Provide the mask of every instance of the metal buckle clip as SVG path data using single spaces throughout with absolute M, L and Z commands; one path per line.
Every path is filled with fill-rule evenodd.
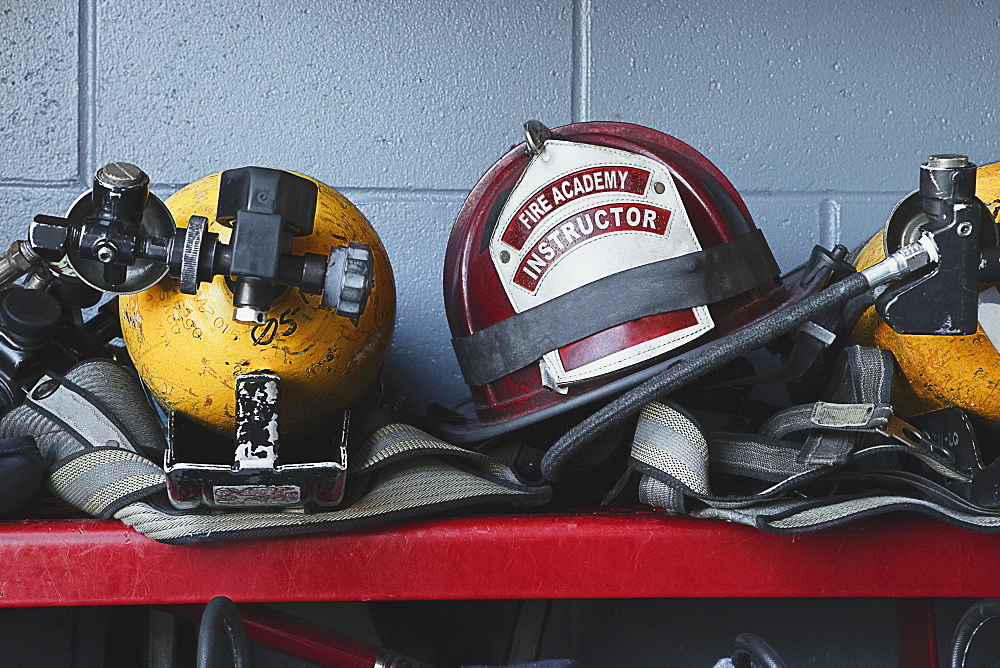
M 950 450 L 928 438 L 924 432 L 893 414 L 889 418 L 887 424 L 882 428 L 876 430 L 881 434 L 895 439 L 903 444 L 926 451 L 944 458 L 949 461 L 953 460 L 954 456 Z

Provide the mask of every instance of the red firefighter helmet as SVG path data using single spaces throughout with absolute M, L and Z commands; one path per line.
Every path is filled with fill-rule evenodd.
M 533 120 L 525 124 L 527 141 L 515 147 L 488 170 L 465 201 L 450 235 L 444 270 L 445 307 L 459 364 L 472 393 L 475 412 L 463 407 L 464 419 L 440 422 L 436 429 L 455 442 L 471 442 L 511 431 L 634 386 L 715 339 L 747 325 L 799 298 L 803 292 L 797 280 L 781 279 L 778 266 L 736 189 L 712 163 L 684 142 L 646 127 L 616 122 L 586 122 L 550 129 Z

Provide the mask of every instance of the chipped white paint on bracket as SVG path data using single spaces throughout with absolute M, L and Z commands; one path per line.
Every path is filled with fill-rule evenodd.
M 235 461 L 238 469 L 270 469 L 275 467 L 279 435 L 277 407 L 279 395 L 277 381 L 268 379 L 262 387 L 258 387 L 251 397 L 251 391 L 243 384 L 237 383 L 237 405 L 247 405 L 243 402 L 252 402 L 253 410 L 250 420 L 259 424 L 264 418 L 268 419 L 266 428 L 268 444 L 255 444 L 241 433 L 237 434 Z

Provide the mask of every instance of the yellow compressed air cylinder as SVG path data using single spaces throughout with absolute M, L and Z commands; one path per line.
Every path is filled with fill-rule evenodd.
M 181 413 L 215 432 L 231 435 L 234 429 L 236 377 L 246 372 L 269 370 L 281 377 L 281 430 L 286 435 L 302 434 L 322 424 L 326 415 L 355 401 L 376 379 L 391 341 L 395 315 L 395 286 L 389 259 L 379 237 L 363 214 L 344 195 L 311 178 L 319 187 L 313 234 L 294 238 L 292 252 L 299 255 L 307 252 L 328 255 L 331 247 L 354 242 L 369 245 L 373 261 L 373 286 L 363 314 L 353 320 L 321 305 L 321 295 L 307 295 L 290 286 L 275 298 L 262 325 L 233 320 L 232 294 L 223 275 L 208 283 L 202 283 L 194 296 L 180 293 L 178 280 L 168 277 L 146 291 L 119 297 L 119 312 L 125 344 L 138 372 L 161 405 Z M 179 226 L 185 226 L 191 216 L 205 216 L 210 222 L 208 231 L 219 234 L 221 242 L 228 243 L 231 229 L 215 222 L 220 176 L 218 172 L 187 185 L 164 202 Z
M 852 343 L 879 347 L 892 351 L 899 369 L 894 383 L 893 404 L 902 415 L 913 415 L 944 407 L 955 406 L 984 419 L 1000 424 L 1000 355 L 980 324 L 975 334 L 954 336 L 940 335 L 901 335 L 893 331 L 871 307 L 860 318 L 852 334 Z M 1000 162 L 977 169 L 976 195 L 985 203 L 995 220 L 1000 220 Z M 855 253 L 854 266 L 860 270 L 868 267 L 885 258 L 884 231 L 880 232 Z

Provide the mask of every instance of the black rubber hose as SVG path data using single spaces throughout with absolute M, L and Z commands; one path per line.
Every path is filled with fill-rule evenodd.
M 33 437 L 26 435 L 18 437 L 0 440 L 0 517 L 15 510 L 28 501 L 44 482 L 46 468 L 45 463 Z
M 1000 617 L 1000 599 L 988 598 L 976 602 L 964 614 L 957 625 L 952 642 L 949 666 L 953 668 L 964 668 L 967 654 L 974 636 L 986 622 Z
M 542 472 L 546 479 L 555 480 L 560 469 L 576 451 L 640 411 L 647 403 L 654 401 L 696 379 L 798 327 L 818 313 L 838 306 L 868 290 L 870 286 L 866 277 L 860 273 L 855 273 L 818 293 L 780 310 L 744 328 L 718 339 L 696 356 L 684 359 L 660 374 L 633 388 L 568 431 L 547 451 L 542 461 Z
M 734 651 L 731 657 L 731 661 L 736 668 L 787 668 L 786 663 L 769 644 L 755 634 L 749 633 L 743 633 L 734 638 Z
M 197 650 L 197 668 L 210 668 L 213 664 L 220 623 L 224 624 L 229 641 L 234 667 L 239 668 L 249 668 L 250 664 L 249 642 L 241 614 L 232 600 L 224 596 L 217 596 L 208 603 L 202 616 L 199 632 Z

